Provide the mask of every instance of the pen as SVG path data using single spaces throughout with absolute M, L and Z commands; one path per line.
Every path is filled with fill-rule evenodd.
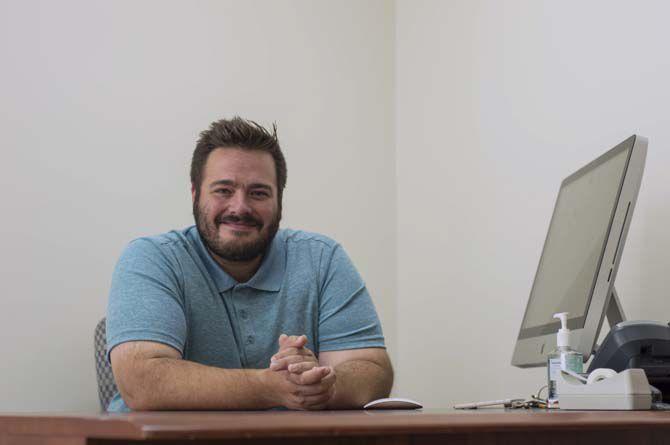
M 454 405 L 454 409 L 476 409 L 480 407 L 486 407 L 491 406 L 502 405 L 506 407 L 510 407 L 514 402 L 521 402 L 525 399 L 501 399 L 499 400 L 495 400 L 476 402 L 461 404 Z

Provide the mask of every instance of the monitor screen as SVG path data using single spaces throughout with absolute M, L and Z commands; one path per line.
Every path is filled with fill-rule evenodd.
M 552 316 L 558 312 L 569 312 L 568 326 L 572 331 L 573 347 L 587 358 L 592 352 L 606 313 L 618 304 L 614 283 L 639 189 L 646 158 L 647 140 L 643 137 L 633 135 L 566 178 L 561 185 L 513 354 L 512 364 L 519 367 L 542 366 L 546 361 L 546 354 L 556 346 L 556 333 L 561 323 Z M 622 312 L 611 311 L 614 321 L 617 317 L 613 314 Z
M 554 333 L 558 321 L 551 316 L 558 312 L 569 312 L 571 329 L 582 327 L 603 253 L 610 224 L 615 208 L 617 197 L 624 174 L 630 150 L 622 150 L 592 168 L 567 179 L 561 187 L 526 312 L 522 325 L 525 336 L 541 334 L 544 327 Z

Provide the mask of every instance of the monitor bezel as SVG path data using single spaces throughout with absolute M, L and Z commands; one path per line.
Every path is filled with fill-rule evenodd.
M 615 280 L 637 198 L 645 163 L 648 144 L 646 138 L 637 135 L 633 135 L 564 179 L 559 189 L 559 195 L 564 186 L 581 177 L 608 160 L 626 150 L 630 150 L 608 225 L 605 243 L 600 255 L 596 274 L 593 281 L 585 315 L 568 319 L 568 325 L 572 332 L 573 348 L 583 354 L 586 360 L 592 353 L 607 310 L 614 287 Z M 549 234 L 548 229 L 540 259 L 519 331 L 511 364 L 518 367 L 544 366 L 546 359 L 546 354 L 556 347 L 556 333 L 560 325 L 559 321 L 541 326 L 522 329 L 528 310 L 530 300 L 541 265 Z M 551 228 L 557 210 L 555 205 L 549 228 Z

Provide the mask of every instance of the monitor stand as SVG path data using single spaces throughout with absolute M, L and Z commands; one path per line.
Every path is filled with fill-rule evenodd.
M 606 316 L 610 329 L 614 328 L 617 324 L 621 322 L 626 321 L 626 318 L 616 290 L 613 286 L 609 300 L 607 304 Z M 595 355 L 599 349 L 601 345 L 596 342 L 590 357 L 585 358 L 585 362 L 586 361 Z M 598 338 L 600 334 L 600 329 L 596 338 Z
M 611 295 L 607 307 L 606 316 L 611 329 L 617 324 L 621 322 L 626 320 L 626 318 L 616 290 L 613 286 Z

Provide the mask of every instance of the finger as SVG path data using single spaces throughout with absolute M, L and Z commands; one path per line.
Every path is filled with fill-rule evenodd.
M 293 372 L 286 370 L 282 370 L 279 372 L 285 373 L 285 377 L 291 382 L 297 385 L 305 385 L 302 374 L 307 371 L 301 372 Z M 305 365 L 305 368 L 310 368 L 306 370 L 308 371 L 310 370 L 319 365 L 316 363 L 312 364 L 310 363 Z M 293 364 L 288 366 L 290 367 L 297 366 Z M 310 379 L 306 381 L 311 381 Z M 300 364 L 296 364 L 300 366 Z
M 305 396 L 303 399 L 303 407 L 307 409 L 316 409 L 320 406 L 324 406 L 330 399 L 330 395 L 327 393 L 320 394 L 311 396 Z
M 295 374 L 300 374 L 314 368 L 314 367 L 318 366 L 318 362 L 314 361 L 303 361 L 301 362 L 289 364 L 287 368 L 290 373 Z
M 321 395 L 328 393 L 331 389 L 331 386 L 323 385 L 321 382 L 316 384 L 304 385 L 299 384 L 294 387 L 293 393 L 297 396 L 303 396 L 301 397 Z
M 306 385 L 315 384 L 321 381 L 324 377 L 330 373 L 330 367 L 315 367 L 305 372 L 300 375 L 301 384 Z
M 271 360 L 276 360 L 287 356 L 301 354 L 299 353 L 303 353 L 300 349 L 294 348 L 283 348 L 285 349 L 281 349 L 271 357 Z
M 281 349 L 271 357 L 271 361 L 276 360 L 290 356 L 297 355 L 308 357 L 315 357 L 312 351 L 307 348 L 294 348 L 290 347 L 292 348 Z
M 302 386 L 320 385 L 324 390 L 328 388 L 333 387 L 336 381 L 336 375 L 333 369 L 328 366 L 329 371 L 323 371 L 327 374 L 321 378 L 317 383 L 311 383 L 313 380 L 310 378 L 305 379 L 304 377 L 305 373 L 298 375 L 288 372 L 285 377 L 290 381 Z
M 291 347 L 292 343 L 296 343 L 297 336 L 290 336 L 284 333 L 281 333 L 279 337 L 278 341 L 280 349 L 287 347 Z
M 306 395 L 295 394 L 290 397 L 289 404 L 293 409 L 307 410 L 308 409 L 316 409 L 316 407 L 323 406 L 330 400 L 331 396 L 326 392 L 320 394 L 310 395 L 304 396 Z
M 270 365 L 270 369 L 275 370 L 283 369 L 288 370 L 288 366 L 295 363 L 308 362 L 313 362 L 319 364 L 315 357 L 309 357 L 298 355 L 290 356 L 275 360 L 271 360 Z
M 304 334 L 299 336 L 289 336 L 285 339 L 283 343 L 283 347 L 291 347 L 300 348 L 306 345 L 307 343 L 307 338 Z
M 270 369 L 274 371 L 288 369 L 288 366 L 295 363 L 299 363 L 308 361 L 313 362 L 317 361 L 314 359 L 307 359 L 303 356 L 295 355 L 276 360 L 272 360 L 270 365 Z
M 321 384 L 327 387 L 331 387 L 335 384 L 336 380 L 336 374 L 335 370 L 331 367 L 327 367 L 329 371 L 321 380 Z
M 299 374 L 294 374 L 287 371 L 281 371 L 279 372 L 285 373 L 285 378 L 290 382 L 297 386 L 303 386 L 301 382 L 301 375 Z
M 303 397 L 303 408 L 310 410 L 318 410 L 327 408 L 327 404 L 332 398 L 334 394 L 334 388 L 330 388 L 329 390 L 324 393 L 316 395 Z

